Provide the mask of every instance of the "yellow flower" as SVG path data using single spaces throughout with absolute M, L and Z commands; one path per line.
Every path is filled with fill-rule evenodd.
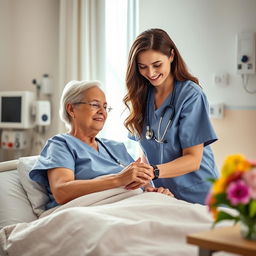
M 220 177 L 219 179 L 215 181 L 212 188 L 213 194 L 217 194 L 222 193 L 225 191 L 226 182 L 226 178 L 224 177 Z
M 237 154 L 235 155 L 231 155 L 227 157 L 222 168 L 221 172 L 221 176 L 225 178 L 229 176 L 234 172 L 239 171 L 248 171 L 251 167 L 250 163 L 247 160 L 243 155 Z

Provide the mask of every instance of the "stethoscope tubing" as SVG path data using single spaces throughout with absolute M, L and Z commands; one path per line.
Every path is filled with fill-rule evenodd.
M 97 142 L 101 144 L 101 146 L 105 149 L 108 154 L 116 163 L 122 167 L 126 167 L 126 165 L 125 165 L 119 161 L 119 159 L 114 156 L 108 148 L 100 139 L 96 138 L 95 138 Z
M 176 86 L 174 82 L 174 86 L 171 99 L 169 105 L 165 107 L 160 117 L 160 119 L 158 125 L 157 133 L 157 137 L 155 136 L 153 131 L 150 127 L 149 116 L 149 103 L 151 94 L 149 89 L 148 92 L 147 103 L 147 107 L 146 112 L 147 110 L 146 117 L 146 132 L 145 136 L 147 140 L 154 140 L 158 143 L 165 143 L 168 141 L 164 140 L 164 139 L 168 129 L 171 125 L 175 115 L 175 109 L 174 105 L 175 99 Z M 171 115 L 167 124 L 162 135 L 161 137 L 160 135 L 160 131 L 162 123 L 162 120 L 166 113 L 166 111 L 169 109 L 173 110 L 172 111 Z

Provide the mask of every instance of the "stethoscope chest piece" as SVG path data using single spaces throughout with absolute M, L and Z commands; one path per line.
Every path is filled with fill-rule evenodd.
M 175 102 L 175 91 L 176 87 L 174 84 L 174 87 L 171 99 L 170 104 L 165 107 L 163 111 L 158 124 L 157 133 L 157 138 L 154 134 L 154 131 L 151 129 L 149 119 L 149 103 L 150 93 L 148 93 L 147 105 L 146 124 L 146 129 L 145 136 L 147 140 L 152 140 L 152 139 L 159 143 L 167 143 L 167 140 L 164 139 L 168 129 L 171 125 L 175 115 L 174 100 Z M 161 127 L 163 119 L 166 113 L 170 111 L 171 112 L 170 115 L 168 122 L 163 132 L 162 131 L 162 136 L 160 136 L 161 131 L 159 130 L 162 130 Z
M 148 125 L 146 128 L 146 131 L 145 136 L 147 140 L 149 140 L 153 139 L 154 135 L 153 129 L 152 131 Z

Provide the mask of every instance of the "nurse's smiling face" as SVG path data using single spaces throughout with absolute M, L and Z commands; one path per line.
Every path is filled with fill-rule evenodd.
M 74 117 L 72 122 L 73 126 L 76 130 L 80 130 L 84 133 L 88 134 L 88 136 L 96 136 L 99 131 L 101 131 L 106 121 L 108 108 L 104 92 L 97 87 L 88 88 L 84 93 L 83 99 L 74 105 Z
M 173 61 L 173 52 L 170 57 L 169 57 L 165 55 L 160 52 L 152 50 L 147 50 L 140 53 L 137 58 L 137 63 L 140 74 L 148 80 L 152 85 L 156 87 L 160 86 L 164 86 L 164 84 L 168 83 L 169 80 L 171 80 L 170 66 L 172 61 Z

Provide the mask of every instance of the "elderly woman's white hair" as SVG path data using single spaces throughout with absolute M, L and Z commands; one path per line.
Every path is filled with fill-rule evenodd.
M 83 93 L 90 88 L 95 87 L 101 88 L 102 87 L 101 82 L 97 80 L 91 81 L 81 81 L 73 80 L 66 84 L 62 93 L 60 104 L 59 114 L 60 118 L 65 124 L 69 131 L 71 128 L 71 124 L 69 115 L 67 111 L 66 110 L 66 105 L 68 104 L 72 104 L 76 102 L 78 102 L 82 100 L 84 96 Z

